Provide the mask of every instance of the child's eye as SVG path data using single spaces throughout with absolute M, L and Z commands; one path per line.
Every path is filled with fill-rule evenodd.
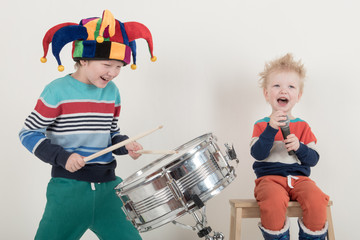
M 272 86 L 274 87 L 280 87 L 280 85 L 279 84 L 275 84 L 275 85 Z
M 290 84 L 289 88 L 294 89 L 295 89 L 295 86 L 291 85 Z

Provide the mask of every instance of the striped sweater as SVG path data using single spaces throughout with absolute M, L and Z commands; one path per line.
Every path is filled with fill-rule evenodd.
M 72 153 L 77 153 L 83 156 L 88 156 L 99 151 L 128 138 L 126 135 L 120 135 L 118 125 L 117 125 L 121 107 L 120 102 L 120 95 L 117 87 L 113 82 L 109 82 L 106 87 L 102 89 L 95 86 L 83 83 L 68 75 L 55 80 L 46 86 L 37 102 L 35 108 L 26 119 L 23 127 L 19 134 L 20 140 L 25 147 L 43 161 L 52 165 L 52 177 L 62 177 L 91 182 L 103 182 L 110 181 L 115 179 L 115 172 L 116 162 L 111 152 L 94 159 L 88 162 L 85 167 L 74 173 L 70 173 L 65 169 L 65 165 L 68 158 Z M 115 154 L 127 154 L 127 150 L 123 147 L 114 151 Z
M 267 175 L 278 175 L 282 176 L 295 175 L 310 176 L 310 168 L 316 165 L 319 159 L 319 156 L 316 149 L 316 143 L 317 141 L 308 124 L 300 118 L 290 120 L 290 132 L 296 135 L 300 142 L 300 147 L 295 153 L 295 155 L 289 155 L 283 141 L 284 139 L 280 130 L 278 129 L 274 129 L 268 125 L 270 120 L 269 116 L 264 118 L 255 123 L 253 133 L 251 144 L 251 154 L 256 160 L 253 165 L 253 168 L 258 178 Z

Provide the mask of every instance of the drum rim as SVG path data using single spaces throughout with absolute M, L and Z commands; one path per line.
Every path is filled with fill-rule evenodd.
M 163 176 L 163 169 L 162 171 L 163 166 L 159 165 L 161 166 L 153 172 L 158 174 L 156 174 L 150 177 L 149 176 L 145 176 L 141 177 L 142 174 L 152 167 L 166 159 L 169 155 L 164 155 L 151 163 L 140 169 L 134 173 L 123 180 L 116 188 L 116 189 L 120 190 L 124 188 L 130 188 L 126 190 L 129 191 L 137 187 L 141 184 L 144 184 L 150 181 L 152 181 L 159 177 Z M 174 148 L 175 151 L 179 150 L 192 143 L 192 142 L 196 142 L 200 139 L 209 139 L 214 138 L 214 136 L 212 132 L 211 132 L 204 134 L 193 139 L 181 145 L 175 149 Z M 198 146 L 204 141 L 202 141 L 197 144 L 193 146 L 192 150 Z M 179 162 L 186 160 L 184 159 Z M 179 156 L 180 157 L 184 155 Z

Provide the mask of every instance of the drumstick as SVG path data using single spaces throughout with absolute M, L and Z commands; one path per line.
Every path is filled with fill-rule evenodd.
M 174 154 L 178 153 L 178 151 L 172 150 L 140 150 L 136 151 L 136 153 L 141 154 Z
M 162 126 L 158 126 L 158 127 L 148 131 L 140 134 L 136 136 L 125 140 L 109 147 L 100 151 L 89 156 L 84 158 L 84 161 L 87 162 L 93 159 L 105 154 L 121 147 L 131 142 L 133 142 L 139 139 L 152 133 L 157 130 L 162 128 L 164 126 L 160 125 Z

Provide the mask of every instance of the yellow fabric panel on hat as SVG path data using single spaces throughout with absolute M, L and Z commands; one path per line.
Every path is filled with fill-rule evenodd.
M 111 45 L 110 55 L 109 57 L 110 59 L 114 59 L 123 60 L 125 58 L 126 46 L 123 44 L 118 43 L 114 42 L 112 42 Z
M 100 32 L 99 30 L 99 35 L 104 37 L 105 38 L 106 38 L 114 36 L 115 32 L 115 20 L 113 15 L 109 10 L 105 10 L 103 13 L 103 17 L 101 23 Z M 107 32 L 105 32 L 105 31 L 107 27 Z
M 85 24 L 84 27 L 86 27 L 88 34 L 88 38 L 85 40 L 95 40 L 95 35 L 96 29 L 97 31 L 97 26 L 99 23 L 99 19 L 94 19 L 96 20 L 93 20 Z M 96 35 L 97 36 L 98 36 L 98 32 Z

